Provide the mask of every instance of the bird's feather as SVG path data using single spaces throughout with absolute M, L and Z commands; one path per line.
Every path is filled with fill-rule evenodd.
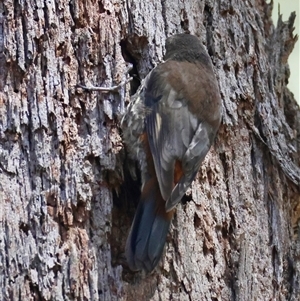
M 210 135 L 211 131 L 210 126 L 203 121 L 197 116 L 197 112 L 192 112 L 188 104 L 190 100 L 183 97 L 189 93 L 183 93 L 181 87 L 185 86 L 187 79 L 193 88 L 193 80 L 197 84 L 199 80 L 193 77 L 193 73 L 198 72 L 198 66 L 194 64 L 190 64 L 188 74 L 186 74 L 186 63 L 180 62 L 167 61 L 154 69 L 145 80 L 145 102 L 146 106 L 151 107 L 151 113 L 147 115 L 145 124 L 157 176 L 162 196 L 166 202 L 166 210 L 171 210 L 180 200 L 193 180 L 198 170 L 200 165 L 209 149 L 211 141 Z M 174 168 L 176 161 L 181 162 L 183 176 L 174 184 Z M 172 86 L 170 79 L 176 77 L 177 86 Z M 170 69 L 169 64 L 176 64 L 177 69 Z

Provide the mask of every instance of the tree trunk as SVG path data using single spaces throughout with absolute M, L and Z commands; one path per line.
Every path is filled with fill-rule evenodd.
M 286 23 L 279 19 L 276 29 L 271 20 L 272 1 L 269 5 L 264 0 L 238 1 L 186 0 L 182 1 L 92 0 L 15 1 L 5 0 L 0 5 L 0 280 L 0 300 L 300 300 L 300 199 L 299 195 L 300 171 L 300 109 L 286 86 L 289 76 L 288 57 L 297 39 L 293 35 L 294 13 Z M 166 37 L 179 32 L 189 32 L 201 38 L 212 58 L 223 101 L 223 121 L 216 141 L 200 170 L 196 180 L 178 208 L 170 230 L 164 256 L 157 269 L 150 275 L 130 272 L 124 259 L 124 246 L 139 196 L 139 184 L 128 176 L 126 155 L 118 125 L 130 92 L 130 85 L 120 88 L 118 93 L 85 92 L 76 85 L 114 86 L 125 79 L 126 61 L 133 64 L 131 94 L 137 89 L 140 81 L 162 59 Z

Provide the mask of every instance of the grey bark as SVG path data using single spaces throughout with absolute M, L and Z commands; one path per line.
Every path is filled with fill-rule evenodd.
M 300 199 L 299 192 L 300 162 L 300 109 L 286 86 L 289 76 L 288 57 L 298 39 L 293 34 L 294 15 L 285 23 L 280 17 L 276 28 L 271 21 L 272 4 L 261 0 L 241 1 L 237 0 L 145 1 L 130 0 L 76 1 L 7 1 L 0 2 L 0 300 L 300 300 Z M 123 170 L 125 156 L 119 125 L 130 91 L 130 85 L 120 89 L 119 94 L 90 92 L 77 88 L 77 84 L 100 86 L 113 86 L 125 80 L 126 60 L 134 64 L 134 72 L 141 79 L 162 59 L 166 37 L 179 32 L 189 32 L 200 37 L 212 58 L 223 101 L 224 116 L 217 140 L 205 161 L 183 204 L 179 205 L 171 227 L 164 258 L 154 273 L 147 276 L 129 271 L 123 258 L 126 237 L 133 217 L 134 197 Z M 139 84 L 134 80 L 132 87 Z

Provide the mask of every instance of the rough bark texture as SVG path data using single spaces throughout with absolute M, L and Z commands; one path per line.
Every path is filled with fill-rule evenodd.
M 293 35 L 294 14 L 286 23 L 280 19 L 275 28 L 271 20 L 272 5 L 262 0 L 239 1 L 209 0 L 162 1 L 80 0 L 19 1 L 5 0 L 0 3 L 0 300 L 300 300 L 300 199 L 299 195 L 300 159 L 300 111 L 286 85 L 289 75 L 287 59 L 297 39 Z M 219 83 L 224 109 L 223 122 L 216 142 L 183 204 L 179 205 L 172 224 L 164 258 L 155 272 L 148 276 L 128 271 L 122 254 L 137 199 L 136 185 L 123 170 L 124 151 L 118 125 L 131 89 L 120 88 L 120 94 L 89 92 L 76 88 L 77 84 L 111 86 L 124 80 L 125 60 L 134 64 L 132 92 L 142 78 L 162 59 L 165 37 L 180 32 L 190 32 L 200 37 L 211 55 Z

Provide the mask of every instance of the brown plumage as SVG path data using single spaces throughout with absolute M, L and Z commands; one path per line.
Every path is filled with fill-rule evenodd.
M 133 157 L 138 160 L 142 175 L 142 191 L 141 198 L 130 233 L 127 240 L 126 254 L 129 265 L 133 270 L 141 270 L 152 271 L 157 264 L 161 256 L 172 217 L 176 206 L 194 179 L 199 168 L 213 142 L 221 121 L 221 101 L 218 86 L 214 74 L 210 58 L 199 40 L 195 36 L 184 34 L 178 34 L 167 39 L 165 61 L 152 70 L 145 79 L 136 94 L 134 95 L 122 122 L 125 143 Z

